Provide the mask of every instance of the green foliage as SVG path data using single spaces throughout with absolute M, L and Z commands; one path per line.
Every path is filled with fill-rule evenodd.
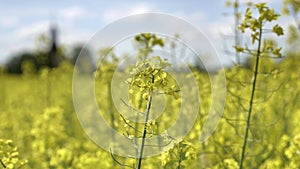
M 259 31 L 262 29 L 266 22 L 271 22 L 277 20 L 280 15 L 276 13 L 275 13 L 274 9 L 270 9 L 265 3 L 254 4 L 254 9 L 256 9 L 257 10 L 259 15 L 258 17 L 254 17 L 251 8 L 247 8 L 245 14 L 244 19 L 239 28 L 243 33 L 244 33 L 246 29 L 250 29 L 251 30 L 252 42 L 253 43 L 257 42 L 259 39 Z M 272 30 L 274 33 L 278 35 L 278 36 L 283 35 L 283 30 L 279 25 L 275 25 Z
M 284 0 L 283 7 L 283 14 L 285 14 L 298 13 L 300 10 L 300 1 L 298 0 Z
M 296 27 L 290 25 L 288 28 L 288 34 L 289 32 L 288 36 L 287 41 L 288 44 L 292 44 L 292 43 L 297 41 L 299 39 L 299 35 L 297 29 L 298 28 L 294 28 Z
M 172 169 L 177 168 L 179 169 L 190 168 L 193 162 L 196 158 L 196 151 L 192 144 L 187 141 L 181 141 L 177 143 L 176 144 L 172 149 L 167 152 L 163 153 L 161 156 L 161 160 L 163 168 L 168 169 Z
M 37 121 L 33 124 L 33 128 L 31 132 L 32 136 L 34 137 L 34 141 L 32 142 L 33 156 L 35 159 L 39 159 L 45 163 L 41 163 L 39 164 L 45 168 L 52 166 L 55 166 L 57 163 L 57 158 L 59 151 L 61 154 L 60 146 L 64 146 L 64 143 L 66 139 L 65 136 L 65 128 L 63 122 L 63 113 L 62 109 L 57 107 L 52 107 L 54 108 L 46 108 L 44 112 L 41 116 L 38 121 Z M 68 162 L 65 158 L 65 161 L 62 161 L 67 163 Z M 60 145 L 59 147 L 54 145 Z M 52 155 L 53 157 L 49 159 Z M 50 159 L 50 163 L 49 165 L 49 161 Z
M 100 81 L 105 81 L 109 86 L 111 81 L 111 80 L 113 76 L 114 72 L 118 66 L 119 60 L 115 54 L 114 55 L 114 50 L 110 48 L 100 49 L 99 54 L 100 56 L 104 56 L 106 57 L 102 60 L 101 61 L 100 65 L 98 65 L 98 68 L 96 72 L 96 78 L 102 80 Z
M 145 33 L 136 36 L 135 39 L 139 44 L 140 48 L 139 49 L 138 59 L 135 65 L 129 73 L 134 76 L 126 81 L 130 84 L 129 94 L 133 94 L 136 87 L 142 92 L 142 99 L 148 100 L 150 95 L 153 93 L 158 93 L 162 91 L 166 94 L 170 95 L 174 95 L 179 92 L 179 90 L 175 83 L 170 80 L 171 78 L 165 70 L 168 66 L 169 67 L 173 66 L 164 59 L 159 56 L 155 56 L 149 57 L 149 55 L 153 50 L 154 46 L 160 46 L 160 47 L 164 46 L 163 39 L 159 38 L 154 34 Z M 148 51 L 145 53 L 144 51 Z
M 26 165 L 27 161 L 28 160 L 24 160 L 20 159 L 19 154 L 18 148 L 15 146 L 12 140 L 6 140 L 0 139 L 0 163 L 1 161 L 0 168 L 1 166 L 8 169 L 17 169 L 22 168 L 22 166 Z
M 163 94 L 173 96 L 177 99 L 179 90 L 175 80 L 164 70 L 172 65 L 159 56 L 153 56 L 149 55 L 153 52 L 153 49 L 157 46 L 163 47 L 164 45 L 163 39 L 159 38 L 154 34 L 144 33 L 139 35 L 135 36 L 135 40 L 139 47 L 139 52 L 137 56 L 138 59 L 134 67 L 131 68 L 130 73 L 133 76 L 126 81 L 129 83 L 129 104 L 136 109 L 142 112 L 145 112 L 144 123 L 141 130 L 139 129 L 139 125 L 135 124 L 134 131 L 141 131 L 141 135 L 142 141 L 140 147 L 135 140 L 136 147 L 140 148 L 140 150 L 137 149 L 138 159 L 137 168 L 141 168 L 141 165 L 145 140 L 148 137 L 146 133 L 152 133 L 150 136 L 153 134 L 153 129 L 156 128 L 156 132 L 154 134 L 158 134 L 158 128 L 159 124 L 148 119 L 152 110 L 152 105 L 155 105 L 153 98 L 156 95 Z M 137 137 L 137 132 L 131 134 L 127 131 L 128 138 L 132 140 L 131 136 Z M 138 118 L 139 114 L 137 114 L 135 118 Z M 127 126 L 132 126 L 127 123 L 126 123 Z M 158 145 L 161 146 L 160 144 L 158 139 Z
M 250 68 L 254 73 L 250 73 L 251 81 L 247 83 L 250 84 L 248 91 L 250 92 L 248 97 L 244 97 L 241 95 L 234 95 L 238 98 L 239 106 L 242 106 L 242 111 L 239 107 L 235 110 L 238 112 L 246 112 L 246 116 L 244 117 L 245 127 L 243 135 L 243 142 L 241 150 L 241 154 L 239 160 L 239 164 L 238 168 L 243 169 L 246 158 L 249 139 L 251 136 L 251 140 L 259 139 L 259 135 L 257 139 L 257 133 L 256 135 L 257 125 L 253 125 L 253 121 L 257 120 L 255 116 L 255 111 L 260 111 L 261 107 L 255 104 L 256 100 L 260 100 L 260 102 L 265 102 L 269 96 L 265 95 L 267 88 L 265 87 L 261 88 L 259 81 L 262 80 L 266 81 L 268 79 L 259 77 L 261 73 L 266 75 L 271 74 L 271 71 L 262 67 L 262 60 L 264 65 L 266 60 L 265 61 L 264 57 L 268 57 L 270 53 L 278 57 L 282 56 L 280 52 L 282 47 L 276 47 L 274 41 L 270 40 L 264 40 L 263 36 L 265 29 L 265 23 L 277 20 L 280 15 L 275 13 L 274 9 L 270 9 L 265 3 L 254 4 L 254 9 L 256 9 L 258 16 L 253 18 L 254 14 L 250 7 L 246 9 L 244 20 L 241 24 L 239 28 L 244 34 L 246 30 L 249 30 L 251 34 L 252 44 L 258 45 L 254 49 L 250 49 L 246 46 L 245 48 L 238 46 L 235 47 L 237 52 L 247 52 L 251 56 L 255 57 L 254 66 Z M 277 24 L 272 28 L 272 32 L 279 36 L 283 35 L 283 29 Z M 263 99 L 261 101 L 260 99 L 263 95 L 258 91 L 261 90 L 265 91 Z M 239 119 L 238 114 L 237 115 L 237 120 Z M 244 81 L 237 81 L 242 83 Z
M 1 98 L 6 98 L 0 100 L 1 110 L 0 136 L 4 138 L 9 136 L 19 148 L 19 159 L 25 159 L 29 161 L 21 168 L 70 168 L 74 169 L 97 168 L 119 168 L 114 163 L 109 153 L 96 146 L 85 136 L 76 118 L 71 99 L 71 89 L 72 65 L 65 63 L 55 70 L 43 69 L 37 75 L 21 78 L 6 74 L 0 74 L 0 80 Z M 258 83 L 259 89 L 255 101 L 257 105 L 254 110 L 251 132 L 248 151 L 249 156 L 244 164 L 246 168 L 294 168 L 300 166 L 298 155 L 299 150 L 298 135 L 300 128 L 298 120 L 300 106 L 298 102 L 300 98 L 300 78 L 298 55 L 293 55 L 286 58 L 277 65 L 269 58 L 263 57 L 259 69 L 269 74 L 260 74 Z M 226 106 L 223 118 L 213 136 L 201 145 L 198 141 L 201 125 L 205 122 L 210 105 L 210 83 L 207 75 L 194 70 L 193 74 L 199 85 L 198 88 L 191 88 L 191 90 L 199 90 L 201 101 L 200 113 L 196 123 L 182 144 L 177 142 L 174 147 L 160 156 L 143 159 L 143 168 L 163 168 L 166 163 L 170 166 L 177 166 L 179 154 L 187 159 L 181 163 L 188 168 L 218 168 L 235 167 L 239 157 L 244 124 L 245 112 L 243 108 L 247 106 L 247 101 L 234 96 L 236 95 L 246 98 L 249 94 L 252 70 L 238 66 L 226 71 L 228 92 L 226 100 Z M 152 126 L 154 132 L 156 124 L 160 124 L 159 133 L 163 134 L 164 131 L 176 116 L 175 112 L 181 107 L 177 100 L 170 96 L 163 118 L 159 118 Z M 131 159 L 117 158 L 122 162 L 132 166 L 135 161 Z M 109 80 L 107 75 L 99 85 L 104 92 L 108 86 L 103 82 Z M 118 119 L 115 126 L 119 129 L 124 128 L 122 119 Z M 249 67 L 253 68 L 255 63 L 252 57 Z M 109 112 L 111 107 L 102 107 L 103 111 Z M 103 69 L 103 74 L 109 74 L 109 69 Z M 102 102 L 108 104 L 109 100 L 103 98 Z M 187 75 L 183 73 L 181 77 L 185 79 Z M 180 148 L 184 149 L 184 153 L 180 153 Z M 6 164 L 3 155 L 1 160 Z M 26 96 L 25 100 L 20 95 Z M 162 90 L 168 91 L 166 87 Z M 166 79 L 170 81 L 167 75 Z
M 227 158 L 229 159 L 224 159 L 223 161 L 216 165 L 212 167 L 207 168 L 209 169 L 217 169 L 221 168 L 230 169 L 238 169 L 238 163 L 235 159 L 231 158 Z
M 240 52 L 244 49 L 240 48 L 240 44 L 242 39 L 240 35 L 240 33 L 238 29 L 239 24 L 241 21 L 242 15 L 240 11 L 240 8 L 241 4 L 239 0 L 235 0 L 233 3 L 232 0 L 229 0 L 225 2 L 225 6 L 233 8 L 234 20 L 234 38 L 235 42 L 234 42 L 237 49 L 235 52 L 236 63 L 239 64 L 241 63 L 240 58 Z M 249 5 L 248 3 L 247 5 Z
M 285 15 L 290 15 L 293 17 L 295 24 L 296 25 L 291 25 L 290 24 L 288 33 L 289 32 L 287 41 L 290 45 L 291 44 L 298 41 L 296 40 L 299 40 L 300 26 L 299 14 L 300 10 L 300 1 L 298 0 L 284 0 L 283 5 L 282 13 Z
M 137 90 L 142 92 L 142 98 L 146 100 L 148 100 L 149 97 L 151 93 L 158 93 L 161 91 L 166 94 L 171 95 L 172 95 L 177 98 L 177 95 L 175 96 L 179 91 L 178 87 L 174 81 L 173 79 L 173 83 L 169 74 L 163 70 L 168 66 L 170 66 L 170 65 L 167 61 L 162 59 L 158 56 L 153 57 L 145 59 L 143 62 L 137 62 L 136 66 L 132 71 L 131 73 L 135 75 L 134 76 L 133 78 L 128 79 L 128 83 L 130 83 L 130 87 L 129 92 L 131 95 L 134 94 L 136 88 L 140 88 Z M 152 79 L 154 79 L 153 81 L 152 83 Z M 134 98 L 134 96 L 131 97 Z
M 246 122 L 254 68 L 256 67 L 256 58 L 251 56 L 248 67 L 236 66 L 226 70 L 227 88 L 226 105 L 224 115 L 212 137 L 203 143 L 199 143 L 199 135 L 208 115 L 211 104 L 211 86 L 209 76 L 203 72 L 193 71 L 193 75 L 185 72 L 176 72 L 179 78 L 185 79 L 192 76 L 197 80 L 198 88 L 190 87 L 189 90 L 200 93 L 201 103 L 197 120 L 192 129 L 184 139 L 170 141 L 170 133 L 165 132 L 178 117 L 176 113 L 182 109 L 180 99 L 181 93 L 175 79 L 166 71 L 171 65 L 161 56 L 151 55 L 155 48 L 159 48 L 166 45 L 164 40 L 153 34 L 142 34 L 133 39 L 138 51 L 137 55 L 138 59 L 134 65 L 125 70 L 119 70 L 114 74 L 120 61 L 111 49 L 105 49 L 99 52 L 108 54 L 107 60 L 103 60 L 95 75 L 96 95 L 100 110 L 105 119 L 109 119 L 109 124 L 119 132 L 133 141 L 134 146 L 141 147 L 140 143 L 134 142 L 135 137 L 141 138 L 145 125 L 147 133 L 144 138 L 149 138 L 155 135 L 165 136 L 166 140 L 157 140 L 157 144 L 162 145 L 161 150 L 174 145 L 171 149 L 164 151 L 161 155 L 149 158 L 143 158 L 142 168 L 189 168 L 193 169 L 204 168 L 212 169 L 225 168 L 232 169 L 239 168 L 238 164 L 244 139 L 244 127 Z M 60 169 L 126 168 L 118 165 L 109 152 L 104 151 L 85 136 L 73 109 L 71 80 L 74 66 L 64 61 L 57 69 L 40 68 L 37 74 L 31 74 L 32 68 L 30 64 L 22 65 L 27 75 L 18 77 L 0 72 L 0 97 L 5 99 L 0 99 L 0 138 L 11 138 L 15 143 L 10 140 L 0 140 L 0 169 L 4 165 L 8 168 L 39 168 Z M 299 134 L 300 128 L 298 120 L 300 116 L 300 89 L 299 54 L 290 55 L 277 64 L 269 56 L 281 57 L 281 49 L 274 40 L 260 38 L 261 30 L 265 23 L 276 20 L 278 15 L 264 4 L 252 5 L 247 11 L 240 30 L 251 31 L 250 37 L 254 44 L 261 42 L 259 71 L 257 75 L 256 92 L 253 101 L 253 108 L 249 128 L 248 144 L 243 168 L 287 168 L 300 168 L 300 138 Z M 143 118 L 153 95 L 153 106 L 164 101 L 166 106 L 160 109 L 162 113 L 157 115 L 154 108 L 150 113 L 155 119 L 140 124 L 121 117 L 119 112 L 114 108 L 112 99 L 110 95 L 110 84 L 113 76 L 121 77 L 130 72 L 132 76 L 126 81 L 129 85 L 128 92 L 130 102 L 124 106 L 129 106 L 132 114 L 139 112 Z M 138 163 L 136 158 L 115 157 L 121 164 L 125 164 L 134 168 Z M 237 52 L 243 52 L 256 57 L 257 50 L 241 45 L 236 47 Z M 274 25 L 269 31 L 279 36 L 283 33 L 282 28 L 278 25 Z M 191 107 L 181 111 L 187 114 L 191 111 Z M 186 124 L 182 124 L 177 130 L 184 128 Z M 257 10 L 259 16 L 255 18 L 256 14 L 253 8 Z
M 163 47 L 164 45 L 164 43 L 162 39 L 157 37 L 155 34 L 149 33 L 143 33 L 141 34 L 136 36 L 134 40 L 136 40 L 133 42 L 135 42 L 139 51 L 138 52 L 138 58 L 140 58 L 142 60 L 146 59 L 151 52 L 153 52 L 154 47 L 158 46 Z
M 252 44 L 261 43 L 262 48 L 256 49 L 252 49 L 247 46 L 244 47 L 239 45 L 235 46 L 236 52 L 243 53 L 245 53 L 251 56 L 254 56 L 258 54 L 264 56 L 271 56 L 282 57 L 281 50 L 282 48 L 277 46 L 277 45 L 274 41 L 270 39 L 266 40 L 263 40 L 263 32 L 267 30 L 264 28 L 266 23 L 276 21 L 280 15 L 276 13 L 275 13 L 274 9 L 270 9 L 266 4 L 267 3 L 260 3 L 256 4 L 253 4 L 255 5 L 251 8 L 249 7 L 247 8 L 245 13 L 243 22 L 240 24 L 239 29 L 240 29 L 242 33 L 246 33 L 246 30 L 249 30 L 250 32 Z M 275 24 L 270 31 L 277 35 L 278 36 L 282 36 L 284 33 L 283 29 L 280 25 L 276 24 Z M 254 17 L 253 11 L 253 7 L 258 13 L 258 17 Z

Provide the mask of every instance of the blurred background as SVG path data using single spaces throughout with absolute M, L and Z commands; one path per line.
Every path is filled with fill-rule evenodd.
M 233 5 L 233 1 L 212 0 L 209 3 L 192 0 L 187 3 L 182 1 L 138 1 L 134 0 L 129 3 L 124 1 L 86 1 L 72 0 L 54 1 L 46 0 L 39 2 L 31 0 L 22 3 L 16 0 L 1 2 L 0 11 L 0 66 L 9 72 L 16 73 L 22 72 L 20 67 L 22 60 L 30 59 L 37 67 L 46 66 L 53 67 L 61 61 L 67 59 L 74 61 L 79 53 L 83 44 L 94 34 L 99 30 L 108 24 L 118 19 L 129 15 L 147 12 L 159 12 L 174 15 L 186 20 L 196 26 L 211 42 L 215 46 L 224 65 L 229 66 L 237 61 L 233 53 L 237 35 L 239 40 L 243 38 L 235 32 L 235 22 L 234 12 L 244 12 L 248 1 L 244 0 L 236 1 L 240 3 L 238 11 L 234 11 Z M 296 24 L 297 20 L 293 13 L 287 14 L 281 17 L 278 22 L 287 30 L 289 26 Z M 267 0 L 268 5 L 276 10 L 277 12 L 282 13 L 284 6 L 284 0 Z M 275 40 L 282 45 L 286 42 L 288 34 Z M 49 59 L 50 55 L 58 57 L 53 59 Z M 288 46 L 284 44 L 284 49 Z
M 99 0 L 42 0 L 38 1 L 2 0 L 0 4 L 0 168 L 51 168 L 64 169 L 125 168 L 113 158 L 112 152 L 102 150 L 87 136 L 79 122 L 74 106 L 73 71 L 89 76 L 82 78 L 82 89 L 91 89 L 84 84 L 93 72 L 95 76 L 95 99 L 103 116 L 111 127 L 117 130 L 125 136 L 131 134 L 136 138 L 140 137 L 137 129 L 144 127 L 135 122 L 136 129 L 131 127 L 115 108 L 111 90 L 120 86 L 112 85 L 115 78 L 125 84 L 124 74 L 129 75 L 132 67 L 122 70 L 122 57 L 126 58 L 128 55 L 111 50 L 110 46 L 99 50 L 97 54 L 107 54 L 101 66 L 95 67 L 97 62 L 88 46 L 83 48 L 84 44 L 100 29 L 123 17 L 148 12 L 159 12 L 179 17 L 189 22 L 199 29 L 210 41 L 215 48 L 221 61 L 226 68 L 212 73 L 216 77 L 214 82 L 221 86 L 221 77 L 226 75 L 226 106 L 219 124 L 212 137 L 201 143 L 199 138 L 210 110 L 212 93 L 211 74 L 207 74 L 200 63 L 190 58 L 194 62 L 190 72 L 173 71 L 184 81 L 188 78 L 194 78 L 199 86 L 196 87 L 187 82 L 186 89 L 192 93 L 199 93 L 200 105 L 194 126 L 184 140 L 176 140 L 173 148 L 160 155 L 143 160 L 144 168 L 180 168 L 177 164 L 190 168 L 237 168 L 244 140 L 249 140 L 245 168 L 300 168 L 300 127 L 299 123 L 300 113 L 299 41 L 300 29 L 300 0 L 212 0 L 208 1 L 192 0 L 187 1 L 179 0 L 168 1 L 154 0 L 143 1 L 137 0 L 126 1 L 116 0 L 109 1 Z M 255 51 L 246 49 L 257 49 L 252 45 L 250 32 L 240 33 L 238 26 L 242 22 L 247 7 L 259 2 L 266 2 L 268 7 L 281 15 L 279 19 L 264 27 L 262 48 L 266 49 L 266 56 L 262 57 L 259 69 L 256 96 L 250 101 L 254 103 L 249 138 L 243 137 L 248 110 L 250 94 L 253 82 L 253 72 L 256 58 Z M 182 110 L 180 99 L 174 101 L 170 99 L 163 117 L 151 124 L 156 125 L 156 132 L 168 138 L 166 130 L 178 117 L 175 112 L 184 111 L 189 118 L 195 104 L 188 104 Z M 156 44 L 160 49 L 178 52 L 183 45 L 172 39 L 165 38 Z M 128 42 L 136 41 L 139 50 L 128 54 L 132 56 L 143 55 L 144 48 L 152 41 L 127 38 Z M 141 91 L 135 94 L 134 105 L 139 105 L 138 114 L 144 114 L 141 109 L 147 99 L 143 100 L 144 95 Z M 136 163 L 136 159 L 115 156 L 118 160 L 127 165 L 132 166 Z M 272 28 L 276 23 L 284 29 L 284 35 L 276 37 Z M 97 112 L 87 103 L 83 114 Z M 80 52 L 84 57 L 76 70 L 74 66 Z M 135 107 L 122 104 L 131 113 L 136 111 Z M 238 46 L 245 47 L 244 53 L 238 53 Z M 85 117 L 92 122 L 96 121 L 94 116 Z M 155 104 L 161 107 L 159 99 Z M 132 144 L 136 150 L 138 144 Z M 128 59 L 128 63 L 132 64 L 132 60 Z

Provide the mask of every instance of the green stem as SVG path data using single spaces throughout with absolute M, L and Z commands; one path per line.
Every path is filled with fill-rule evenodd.
M 240 20 L 238 16 L 239 10 L 239 5 L 239 0 L 235 0 L 235 1 L 234 7 L 234 13 L 235 17 L 234 15 L 235 29 L 234 27 L 235 31 L 234 29 L 235 37 L 235 46 L 241 45 L 240 44 L 240 39 L 238 25 L 239 27 L 239 20 Z M 239 52 L 235 52 L 237 65 L 238 64 L 240 64 L 240 56 Z M 235 5 L 236 4 L 238 4 L 238 5 Z
M 135 130 L 136 128 L 135 133 L 134 137 L 135 135 L 136 153 L 137 158 L 139 154 L 138 147 L 138 138 L 139 124 L 139 114 L 136 115 L 135 124 Z M 138 108 L 138 111 L 140 111 L 142 107 L 142 93 L 140 96 Z
M 0 158 L 0 162 L 3 167 L 6 168 L 6 166 Z
M 110 118 L 111 124 L 113 129 L 116 129 L 115 123 L 115 119 L 113 105 L 113 101 L 111 95 L 111 83 L 107 83 L 107 91 L 108 89 L 107 93 L 109 98 L 109 104 L 110 110 L 109 108 L 110 112 L 109 112 L 110 114 Z M 113 132 L 111 133 L 111 137 L 114 143 L 115 140 L 115 136 Z
M 180 169 L 181 167 L 182 157 L 181 159 L 182 155 L 182 148 L 181 150 L 179 146 L 180 151 L 179 154 L 178 165 L 176 169 Z
M 141 169 L 142 160 L 143 154 L 145 143 L 146 136 L 147 130 L 147 124 L 149 119 L 150 109 L 151 111 L 152 99 L 152 93 L 150 93 L 149 101 L 148 102 L 146 115 L 145 120 L 144 128 L 143 133 L 141 146 L 139 158 L 138 162 L 138 166 L 137 169 Z M 154 75 L 152 78 L 152 83 L 154 83 Z
M 259 65 L 259 60 L 261 52 L 260 50 L 261 46 L 262 36 L 262 28 L 260 28 L 259 33 L 259 38 L 256 57 L 255 69 L 253 75 L 252 89 L 250 98 L 249 103 L 249 107 L 246 122 L 245 132 L 243 145 L 242 149 L 241 158 L 239 164 L 239 169 L 243 169 L 243 164 L 245 156 L 247 144 L 249 131 L 250 127 L 251 116 L 253 107 L 253 104 L 256 87 L 257 78 Z

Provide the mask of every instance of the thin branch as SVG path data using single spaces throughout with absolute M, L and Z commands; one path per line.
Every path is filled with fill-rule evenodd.
M 228 88 L 227 92 L 228 90 L 228 93 L 237 98 L 241 98 L 240 99 L 245 101 L 249 101 L 249 99 L 241 97 L 236 94 L 230 90 Z
M 249 129 L 251 130 L 249 130 L 252 136 L 252 138 L 248 140 L 258 142 L 262 142 L 262 139 L 258 139 L 257 135 L 256 137 L 257 133 L 256 135 L 252 128 Z M 257 138 L 257 139 L 256 140 L 256 138 Z
M 239 0 L 235 0 L 234 4 L 238 4 L 236 5 L 234 5 L 234 28 L 235 40 L 235 44 L 236 46 L 240 45 L 240 39 L 241 41 L 240 36 L 239 30 L 240 18 L 238 17 L 239 9 L 239 4 L 240 6 Z M 239 52 L 235 52 L 235 55 L 237 64 L 241 64 L 240 59 L 240 54 Z
M 148 102 L 146 115 L 145 119 L 145 123 L 144 128 L 142 140 L 140 152 L 138 163 L 138 165 L 137 169 L 141 169 L 142 160 L 143 156 L 143 154 L 145 142 L 147 131 L 147 125 L 150 112 L 152 103 L 152 93 L 150 93 L 149 101 Z M 152 83 L 154 83 L 154 77 L 152 74 Z
M 136 169 L 134 167 L 124 164 L 118 161 L 114 156 L 110 148 L 110 152 L 111 156 L 115 162 L 119 165 L 123 167 L 128 167 L 134 169 Z
M 133 126 L 128 122 L 127 121 L 123 115 L 121 113 L 120 115 L 125 124 L 127 125 L 134 130 L 140 133 L 142 133 L 142 131 L 140 131 L 136 128 Z
M 164 94 L 168 95 L 172 95 L 174 93 L 180 92 L 180 90 L 176 90 L 172 91 L 160 92 L 153 91 L 154 94 L 163 94 L 166 95 Z
M 145 115 L 144 114 L 146 113 L 141 112 L 137 109 L 133 107 L 127 103 L 122 99 L 120 99 L 125 106 L 139 114 Z
M 234 80 L 230 78 L 225 79 L 229 81 L 229 82 L 238 83 L 236 84 L 240 85 L 245 88 L 247 84 L 251 84 L 251 82 L 241 81 Z
M 128 122 L 127 121 L 124 116 L 120 114 L 121 117 L 125 124 L 129 126 L 128 127 L 132 128 L 133 130 L 138 132 L 139 133 L 144 133 L 133 126 Z M 156 133 L 152 131 L 153 132 L 146 132 L 146 134 L 155 135 L 162 135 L 158 133 Z M 167 136 L 167 138 L 171 138 L 171 139 L 175 140 L 173 137 L 169 136 Z M 143 138 L 141 137 L 135 137 L 138 138 Z M 128 132 L 127 135 L 129 135 Z
M 259 38 L 257 50 L 256 60 L 255 67 L 255 71 L 253 75 L 253 82 L 250 99 L 249 104 L 249 108 L 247 118 L 247 123 L 246 123 L 244 139 L 242 150 L 241 157 L 239 164 L 239 168 L 241 169 L 243 168 L 243 164 L 246 152 L 247 143 L 248 139 L 248 135 L 250 126 L 251 117 L 253 106 L 253 102 L 256 89 L 257 76 L 259 65 L 260 54 L 262 38 L 262 28 L 260 28 L 259 33 Z
M 8 168 L 6 166 L 0 158 L 0 162 L 1 164 L 4 168 Z

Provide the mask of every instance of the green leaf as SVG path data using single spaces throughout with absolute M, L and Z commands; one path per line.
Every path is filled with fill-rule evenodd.
M 266 3 L 257 3 L 259 4 L 255 4 L 255 6 L 258 10 L 260 14 L 263 14 L 264 13 L 266 8 L 268 8 L 266 5 Z
M 272 32 L 273 32 L 277 34 L 277 36 L 285 35 L 284 34 L 284 32 L 282 27 L 277 24 L 273 27 Z
M 232 2 L 229 0 L 228 0 L 225 2 L 225 6 L 228 7 L 232 6 Z
M 248 8 L 246 9 L 245 20 L 248 19 L 252 18 L 252 12 L 250 8 Z
M 283 48 L 280 47 L 278 48 L 273 50 L 272 53 L 277 56 L 281 58 L 282 57 L 281 50 Z
M 259 32 L 256 32 L 251 34 L 252 40 L 252 44 L 254 44 L 256 40 L 259 40 L 258 35 L 259 37 Z
M 244 48 L 239 45 L 238 45 L 235 47 L 237 53 L 238 52 L 243 52 L 244 50 Z

